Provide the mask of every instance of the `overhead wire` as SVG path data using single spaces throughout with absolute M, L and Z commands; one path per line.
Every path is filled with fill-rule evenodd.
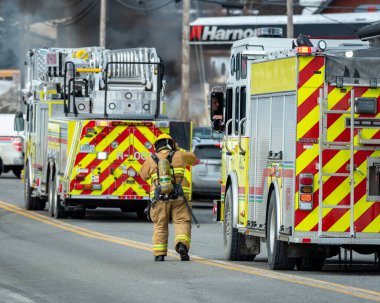
M 67 26 L 72 25 L 77 23 L 83 19 L 90 13 L 94 10 L 95 7 L 99 4 L 99 0 L 94 0 L 76 15 L 72 17 L 68 18 L 63 21 L 55 21 L 53 20 L 49 22 L 52 23 L 52 24 L 62 26 Z
M 155 6 L 147 8 L 139 7 L 132 5 L 128 4 L 121 0 L 117 0 L 120 4 L 130 9 L 140 11 L 146 12 L 160 9 L 168 5 L 173 2 L 175 2 L 175 0 L 170 0 L 165 2 L 165 3 Z

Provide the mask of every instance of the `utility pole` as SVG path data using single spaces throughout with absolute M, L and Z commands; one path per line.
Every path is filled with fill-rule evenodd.
M 190 0 L 183 0 L 183 5 L 182 40 L 182 57 L 181 80 L 181 118 L 184 122 L 189 120 L 189 94 L 190 72 L 190 68 L 189 64 L 190 58 L 190 54 L 189 37 L 190 33 L 189 22 Z
M 294 38 L 294 34 L 293 17 L 293 0 L 287 0 L 287 38 Z
M 101 0 L 100 7 L 100 19 L 99 38 L 99 43 L 100 47 L 106 47 L 106 25 L 107 7 L 107 0 Z

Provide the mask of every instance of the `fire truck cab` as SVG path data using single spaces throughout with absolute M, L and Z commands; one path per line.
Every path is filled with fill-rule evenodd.
M 191 139 L 191 126 L 189 122 L 169 121 L 166 115 L 166 104 L 164 96 L 163 65 L 154 48 L 142 48 L 111 50 L 95 47 L 77 49 L 55 48 L 33 49 L 27 55 L 27 86 L 23 89 L 26 109 L 25 146 L 25 208 L 31 210 L 43 209 L 48 201 L 50 214 L 58 219 L 69 216 L 79 218 L 84 216 L 86 209 L 93 209 L 99 207 L 116 207 L 124 211 L 135 211 L 141 217 L 149 199 L 150 184 L 142 179 L 137 173 L 145 159 L 154 151 L 154 143 L 159 134 L 168 133 L 185 149 L 190 149 Z M 190 169 L 185 175 L 191 185 Z M 23 125 L 22 121 L 16 121 L 15 125 Z M 191 188 L 185 188 L 186 193 L 191 193 Z
M 380 57 L 377 46 L 363 34 L 362 41 L 310 40 L 304 36 L 294 39 L 270 38 L 248 38 L 234 43 L 231 52 L 230 76 L 224 91 L 214 91 L 212 95 L 218 98 L 223 107 L 211 112 L 212 128 L 224 132 L 222 152 L 222 184 L 221 201 L 214 201 L 215 220 L 223 221 L 224 249 L 228 260 L 253 260 L 260 251 L 262 243 L 266 242 L 269 268 L 281 270 L 322 270 L 325 259 L 339 254 L 341 248 L 367 254 L 380 252 L 380 91 L 379 83 Z

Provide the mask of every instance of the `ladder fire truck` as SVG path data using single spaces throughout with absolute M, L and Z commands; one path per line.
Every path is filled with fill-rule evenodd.
M 137 173 L 145 159 L 154 151 L 154 143 L 159 134 L 169 133 L 179 145 L 189 150 L 191 139 L 191 125 L 187 122 L 169 121 L 166 115 L 166 104 L 164 97 L 163 65 L 154 48 L 143 48 L 110 50 L 96 47 L 77 49 L 54 48 L 34 49 L 27 53 L 27 87 L 23 90 L 26 107 L 25 145 L 25 183 L 24 192 L 26 210 L 43 210 L 48 202 L 50 215 L 60 219 L 69 216 L 77 218 L 84 217 L 86 209 L 93 209 L 99 207 L 116 207 L 124 211 L 135 211 L 141 217 L 149 199 L 150 184 L 141 179 Z M 21 114 L 14 122 L 19 131 L 25 125 Z M 190 169 L 185 175 L 191 185 Z M 185 192 L 191 193 L 191 188 L 185 188 Z
M 375 34 L 374 29 L 364 27 L 361 33 L 361 41 L 313 40 L 301 35 L 297 40 L 277 38 L 249 38 L 235 42 L 232 47 L 230 75 L 225 92 L 215 91 L 211 96 L 217 96 L 224 108 L 216 108 L 211 117 L 214 129 L 225 131 L 222 150 L 222 184 L 221 201 L 214 201 L 214 213 L 217 221 L 223 221 L 224 246 L 226 257 L 230 260 L 253 260 L 260 251 L 261 242 L 266 242 L 269 268 L 280 270 L 321 270 L 326 259 L 340 254 L 341 248 L 363 254 L 380 254 L 380 103 L 380 57 L 377 43 L 380 31 Z

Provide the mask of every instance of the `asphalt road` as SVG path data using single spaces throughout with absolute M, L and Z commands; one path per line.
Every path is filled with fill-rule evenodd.
M 198 229 L 193 226 L 191 262 L 181 262 L 175 252 L 171 251 L 165 262 L 154 262 L 151 251 L 152 224 L 144 220 L 140 220 L 133 214 L 126 214 L 116 210 L 105 209 L 89 211 L 84 220 L 67 219 L 63 220 L 49 219 L 46 211 L 32 212 L 23 210 L 22 182 L 9 174 L 0 176 L 0 303 L 91 302 L 153 302 L 259 302 L 361 302 L 380 301 L 380 268 L 373 265 L 373 256 L 354 256 L 354 264 L 350 267 L 338 266 L 336 260 L 330 260 L 325 266 L 322 272 L 275 272 L 267 269 L 265 248 L 254 262 L 229 262 L 224 259 L 221 226 L 212 221 L 210 203 L 196 203 L 195 213 L 202 226 Z M 173 238 L 169 238 L 169 247 L 173 249 Z

